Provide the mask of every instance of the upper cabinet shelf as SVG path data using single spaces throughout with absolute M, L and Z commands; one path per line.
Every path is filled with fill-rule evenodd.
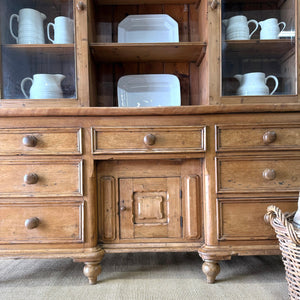
M 190 43 L 189 41 L 184 43 L 148 43 L 144 44 L 132 43 L 92 43 L 90 46 L 93 55 L 96 61 L 105 62 L 148 62 L 152 61 L 175 62 L 194 62 L 198 64 L 200 63 L 205 53 L 206 45 L 205 43 L 197 42 Z

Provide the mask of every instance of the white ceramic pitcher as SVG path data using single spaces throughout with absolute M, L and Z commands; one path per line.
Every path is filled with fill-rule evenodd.
M 272 75 L 270 75 L 266 77 L 265 73 L 259 72 L 253 72 L 251 73 L 247 73 L 243 75 L 239 74 L 234 75 L 234 79 L 235 78 L 239 81 L 240 85 L 238 89 L 237 90 L 237 95 L 273 95 L 273 93 L 277 90 L 278 86 L 278 80 L 276 76 Z M 269 88 L 266 84 L 269 79 L 273 79 L 275 82 L 275 86 L 271 93 L 270 94 Z
M 222 20 L 222 22 L 225 26 L 226 32 L 225 36 L 226 40 L 249 40 L 257 29 L 258 29 L 258 25 L 259 26 L 257 21 L 252 19 L 252 20 L 247 21 L 247 17 L 242 15 L 232 16 L 231 18 Z M 250 23 L 254 23 L 255 27 L 250 34 L 249 25 Z
M 65 75 L 59 74 L 34 74 L 33 79 L 29 77 L 24 78 L 21 83 L 21 88 L 23 95 L 24 93 L 25 98 L 36 99 L 43 99 L 62 98 L 63 96 L 61 85 L 62 80 L 65 78 Z M 25 91 L 25 87 L 24 86 L 27 81 L 31 81 L 32 85 L 29 91 L 29 97 L 28 95 Z
M 278 39 L 279 34 L 285 29 L 286 25 L 286 23 L 284 22 L 279 22 L 278 24 L 278 19 L 274 18 L 270 18 L 263 21 L 260 21 L 259 24 L 261 27 L 260 35 L 260 39 Z M 282 25 L 282 29 L 280 31 L 280 25 Z
M 17 44 L 44 44 L 45 42 L 44 30 L 43 26 L 43 22 L 46 18 L 46 15 L 36 10 L 28 8 L 24 8 L 19 11 L 19 14 L 12 14 L 10 17 L 10 32 L 12 36 L 16 41 Z M 13 29 L 13 21 L 15 17 L 18 23 L 18 36 L 14 34 Z
M 47 28 L 47 34 L 48 38 L 52 43 L 57 44 L 63 44 L 74 43 L 74 24 L 73 20 L 67 17 L 61 16 L 59 16 L 54 19 L 54 23 L 48 23 Z M 52 26 L 54 33 L 54 39 L 51 38 L 50 33 L 50 29 Z

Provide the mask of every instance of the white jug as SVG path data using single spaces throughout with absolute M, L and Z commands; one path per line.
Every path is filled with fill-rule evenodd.
M 285 29 L 287 23 L 283 22 L 278 23 L 278 19 L 274 18 L 270 18 L 263 21 L 260 21 L 259 24 L 261 27 L 260 35 L 260 39 L 278 39 L 279 34 Z M 282 25 L 282 29 L 280 31 L 280 25 Z
M 65 78 L 65 75 L 59 74 L 34 74 L 33 79 L 29 77 L 24 78 L 21 83 L 21 89 L 25 97 L 25 98 L 36 99 L 43 99 L 62 98 L 63 96 L 61 85 L 62 80 Z M 29 97 L 26 93 L 24 87 L 26 81 L 31 81 L 32 84 L 29 93 Z
M 243 75 L 238 74 L 234 75 L 234 78 L 238 80 L 240 84 L 240 86 L 237 90 L 237 95 L 271 95 L 277 90 L 278 86 L 278 80 L 276 76 L 270 75 L 266 78 L 265 73 L 259 72 L 254 72 L 252 73 L 247 73 Z M 271 93 L 269 92 L 269 88 L 266 84 L 268 80 L 268 79 L 272 78 L 275 82 L 275 86 Z
M 10 17 L 10 32 L 13 37 L 16 41 L 17 44 L 44 44 L 45 42 L 44 30 L 43 26 L 43 22 L 47 17 L 43 14 L 36 10 L 28 8 L 24 8 L 19 11 L 19 15 L 13 13 Z M 15 35 L 13 31 L 13 19 L 16 18 L 18 25 L 18 36 Z
M 48 23 L 47 28 L 47 34 L 48 38 L 52 43 L 57 44 L 65 44 L 74 43 L 74 24 L 73 20 L 67 17 L 61 16 L 54 18 L 54 23 Z M 50 28 L 53 27 L 54 34 L 54 38 L 53 40 L 50 36 Z
M 246 16 L 240 15 L 236 15 L 238 16 L 230 17 L 232 18 L 222 20 L 222 22 L 225 26 L 226 30 L 226 32 L 225 36 L 226 40 L 249 40 L 257 29 L 258 29 L 258 25 L 259 26 L 257 21 L 252 19 L 252 20 L 247 21 L 247 20 Z M 249 24 L 251 23 L 255 24 L 255 26 L 254 30 L 250 33 L 249 28 Z

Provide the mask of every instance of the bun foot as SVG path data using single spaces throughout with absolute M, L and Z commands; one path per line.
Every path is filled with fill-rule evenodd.
M 207 277 L 207 283 L 214 283 L 217 275 L 218 275 L 220 271 L 220 267 L 217 261 L 210 260 L 205 260 L 202 266 L 202 270 L 203 272 Z
M 89 282 L 89 284 L 96 284 L 97 282 L 97 277 L 101 272 L 102 268 L 101 267 L 100 262 L 87 262 L 84 267 L 83 270 L 84 275 L 88 278 Z

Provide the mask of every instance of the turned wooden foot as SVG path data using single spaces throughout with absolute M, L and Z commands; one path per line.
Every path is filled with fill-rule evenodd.
M 88 278 L 89 282 L 89 284 L 96 284 L 97 282 L 97 277 L 101 272 L 102 268 L 101 267 L 100 262 L 86 262 L 84 267 L 83 270 L 84 275 Z
M 203 272 L 207 277 L 207 282 L 210 283 L 214 283 L 217 275 L 218 275 L 220 271 L 220 267 L 217 261 L 210 260 L 205 260 L 202 266 L 202 270 Z

